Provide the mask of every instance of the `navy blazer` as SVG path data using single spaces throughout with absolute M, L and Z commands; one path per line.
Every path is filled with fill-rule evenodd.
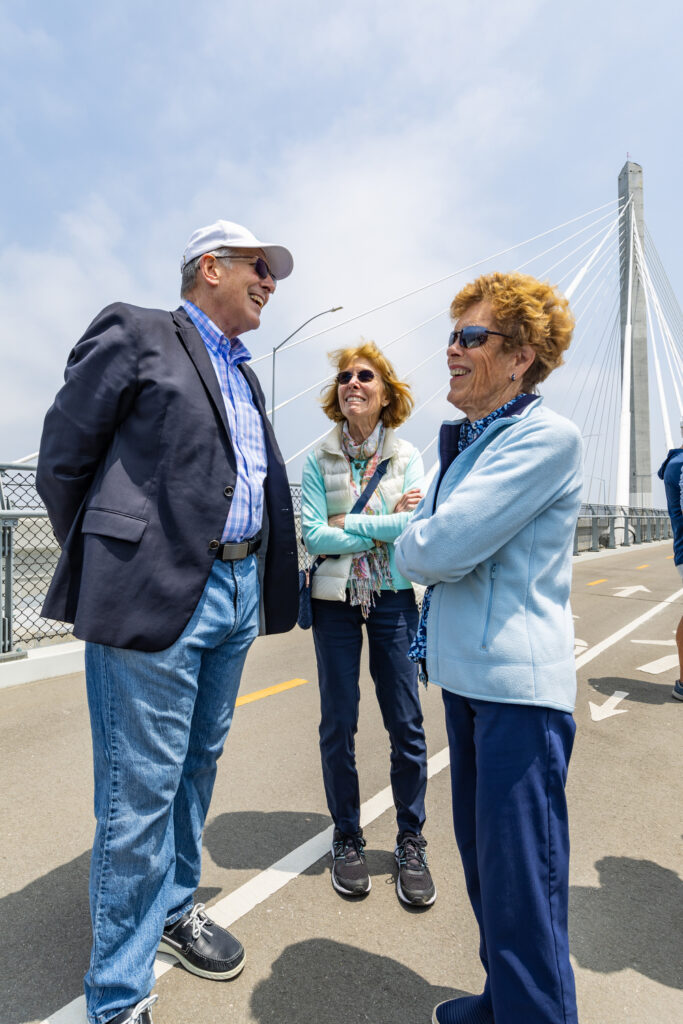
M 73 635 L 92 642 L 146 651 L 164 650 L 180 636 L 196 607 L 215 558 L 210 542 L 220 541 L 236 481 L 236 461 L 220 386 L 204 343 L 183 307 L 171 312 L 114 303 L 99 313 L 69 355 L 63 386 L 45 417 L 35 484 L 47 508 L 62 553 L 43 607 L 43 616 L 74 624 Z M 262 390 L 252 369 L 240 364 L 263 422 L 268 457 L 262 546 L 259 552 L 261 588 L 261 633 L 285 632 L 295 625 L 298 607 L 297 547 L 291 497 L 285 467 L 266 413 Z

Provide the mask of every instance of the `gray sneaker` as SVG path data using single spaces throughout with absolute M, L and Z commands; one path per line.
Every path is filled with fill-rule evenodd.
M 423 836 L 403 832 L 398 837 L 394 855 L 398 868 L 396 885 L 398 898 L 404 903 L 414 906 L 430 906 L 435 902 L 436 890 L 427 863 L 425 849 L 427 842 Z
M 363 850 L 366 844 L 361 832 L 355 836 L 343 834 L 340 830 L 335 829 L 331 851 L 333 856 L 333 862 L 331 879 L 334 888 L 343 895 L 355 897 L 364 895 L 371 890 L 371 882 L 368 873 Z

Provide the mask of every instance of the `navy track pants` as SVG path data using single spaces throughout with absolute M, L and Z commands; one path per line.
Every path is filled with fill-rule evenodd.
M 495 1019 L 495 1024 L 577 1024 L 575 989 L 568 947 L 568 894 L 569 840 L 565 782 L 576 728 L 571 714 L 549 708 L 474 700 L 443 690 L 450 751 L 454 829 L 463 864 L 468 893 L 480 931 L 480 955 L 487 977 L 484 994 L 476 999 L 472 1021 Z

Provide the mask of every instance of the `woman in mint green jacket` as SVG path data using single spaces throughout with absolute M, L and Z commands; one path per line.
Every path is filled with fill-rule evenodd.
M 320 748 L 326 797 L 334 825 L 332 884 L 345 896 L 362 896 L 372 888 L 364 854 L 365 842 L 360 825 L 360 798 L 355 756 L 355 735 L 358 723 L 360 659 L 364 629 L 369 642 L 370 670 L 391 746 L 390 777 L 397 813 L 397 893 L 402 902 L 428 907 L 437 895 L 427 864 L 422 829 L 425 819 L 424 799 L 427 779 L 427 757 L 415 666 L 407 656 L 419 620 L 412 585 L 396 568 L 393 545 L 422 496 L 423 466 L 418 450 L 394 434 L 394 428 L 407 419 L 413 405 L 408 386 L 397 379 L 394 369 L 373 342 L 335 352 L 336 376 L 323 398 L 323 409 L 336 425 L 308 457 L 302 475 L 302 533 L 308 552 L 323 557 L 312 580 L 313 630 L 321 699 Z M 362 510 L 354 515 L 350 511 L 382 465 L 384 472 Z

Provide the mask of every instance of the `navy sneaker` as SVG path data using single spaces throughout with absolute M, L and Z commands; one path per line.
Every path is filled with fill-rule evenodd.
M 394 854 L 398 868 L 396 884 L 398 897 L 404 903 L 414 906 L 430 906 L 435 902 L 436 890 L 427 863 L 425 849 L 427 842 L 423 836 L 409 833 L 402 833 L 398 837 Z
M 680 680 L 676 680 L 674 687 L 672 691 L 672 697 L 678 700 L 683 701 L 683 685 Z
M 371 882 L 367 869 L 364 852 L 366 842 L 361 833 L 354 836 L 344 834 L 335 827 L 331 851 L 333 856 L 333 862 L 331 880 L 335 890 L 346 896 L 362 896 L 371 890 Z

